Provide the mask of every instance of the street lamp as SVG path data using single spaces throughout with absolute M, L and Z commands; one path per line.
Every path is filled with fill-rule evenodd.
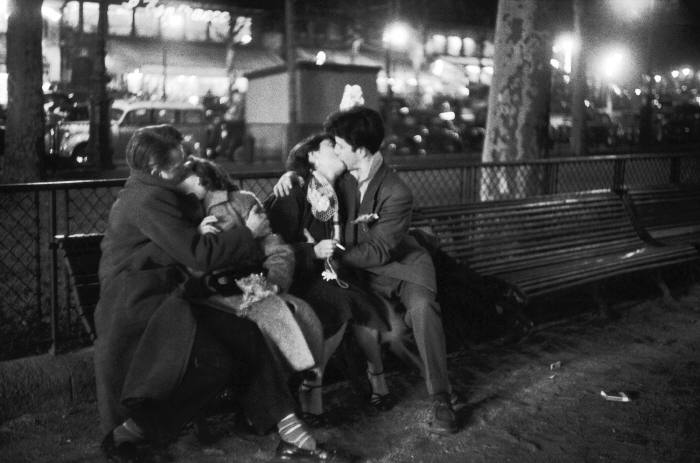
M 385 67 L 387 91 L 387 97 L 385 119 L 386 133 L 386 137 L 389 138 L 393 128 L 393 95 L 391 71 L 392 65 L 392 53 L 394 49 L 401 49 L 405 48 L 409 41 L 410 35 L 408 26 L 400 22 L 395 22 L 388 25 L 385 30 L 383 36 L 383 40 L 385 48 Z
M 399 22 L 394 22 L 387 26 L 383 35 L 383 40 L 385 47 L 385 69 L 387 81 L 387 94 L 390 98 L 393 94 L 391 82 L 392 52 L 396 49 L 404 49 L 408 43 L 410 35 L 409 29 L 406 24 Z

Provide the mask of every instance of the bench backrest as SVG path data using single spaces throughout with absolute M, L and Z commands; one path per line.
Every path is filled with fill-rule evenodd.
M 625 193 L 626 203 L 635 221 L 642 231 L 647 233 L 654 239 L 664 242 L 679 242 L 700 243 L 700 187 L 663 186 L 661 187 L 630 190 Z
M 430 227 L 439 238 L 442 249 L 481 274 L 496 275 L 580 259 L 591 259 L 608 254 L 615 248 L 632 250 L 642 245 L 618 194 L 605 192 L 573 195 L 559 195 L 548 197 L 427 208 L 416 210 L 411 224 L 416 227 Z
M 94 339 L 95 335 L 94 324 L 94 309 L 99 299 L 100 291 L 98 270 L 101 253 L 100 245 L 103 238 L 103 234 L 79 234 L 81 235 L 57 236 L 56 239 L 63 254 L 64 263 L 68 276 L 71 292 L 72 303 L 77 307 L 79 313 L 83 319 L 88 334 Z

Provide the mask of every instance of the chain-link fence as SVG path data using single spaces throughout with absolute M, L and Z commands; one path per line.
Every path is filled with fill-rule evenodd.
M 0 186 L 0 360 L 57 350 L 66 350 L 90 343 L 78 311 L 73 308 L 66 275 L 56 241 L 58 235 L 101 233 L 105 231 L 109 210 L 125 180 L 95 180 Z M 612 156 L 485 164 L 469 162 L 442 163 L 438 167 L 431 159 L 395 167 L 414 193 L 416 207 L 536 196 L 549 194 L 675 183 L 700 185 L 700 156 L 688 154 L 656 154 L 650 155 Z M 238 173 L 234 175 L 241 188 L 253 192 L 262 199 L 270 195 L 274 184 L 283 171 Z

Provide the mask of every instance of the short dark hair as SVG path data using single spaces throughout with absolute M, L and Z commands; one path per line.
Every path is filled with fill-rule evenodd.
M 179 165 L 173 157 L 172 152 L 182 147 L 183 136 L 179 131 L 170 125 L 164 124 L 144 127 L 136 131 L 128 143 L 126 149 L 126 162 L 131 172 L 145 173 L 152 174 L 159 171 L 171 171 Z
M 355 150 L 361 147 L 365 148 L 372 154 L 379 151 L 385 135 L 384 124 L 379 112 L 361 105 L 350 109 L 341 111 L 331 114 L 324 125 L 324 130 L 331 135 L 344 139 Z
M 319 150 L 320 145 L 323 141 L 327 140 L 334 144 L 334 140 L 330 134 L 323 132 L 319 132 L 309 136 L 300 142 L 291 150 L 286 162 L 286 170 L 293 171 L 303 178 L 308 178 L 313 167 L 309 160 L 309 153 Z
M 217 164 L 213 161 L 190 155 L 184 165 L 187 170 L 195 174 L 199 179 L 202 186 L 208 190 L 238 191 L 239 187 L 234 183 L 226 172 Z

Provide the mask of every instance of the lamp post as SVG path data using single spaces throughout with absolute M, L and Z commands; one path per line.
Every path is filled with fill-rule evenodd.
M 653 12 L 654 4 L 654 0 L 650 0 L 650 10 L 653 10 L 648 16 L 647 47 L 647 70 L 648 80 L 647 97 L 642 111 L 640 115 L 640 142 L 643 144 L 650 144 L 653 140 L 653 132 L 652 117 L 653 113 L 652 104 L 654 97 L 654 87 L 655 81 L 653 71 L 653 47 L 654 17 Z
M 392 54 L 394 49 L 401 49 L 405 47 L 409 40 L 409 31 L 408 26 L 400 22 L 395 22 L 388 25 L 383 35 L 383 40 L 385 48 L 385 66 L 387 90 L 387 98 L 385 118 L 386 128 L 386 134 L 388 138 L 392 132 L 393 114 L 393 105 L 392 72 Z

